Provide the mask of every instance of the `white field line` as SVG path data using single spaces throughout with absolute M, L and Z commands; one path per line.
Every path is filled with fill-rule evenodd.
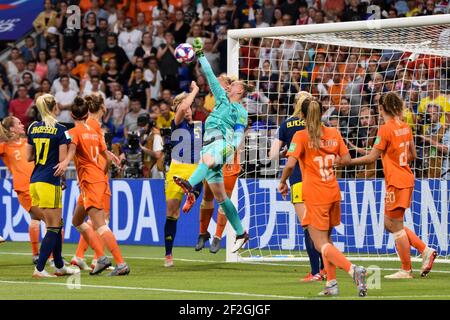
M 209 291 L 189 290 L 185 290 L 161 288 L 137 287 L 114 286 L 79 284 L 80 288 L 106 289 L 117 290 L 159 292 L 182 293 L 198 294 L 219 295 L 249 297 L 275 299 L 304 300 L 309 299 L 313 300 L 320 299 L 314 297 L 294 296 L 272 295 L 258 294 L 239 292 L 221 292 Z M 345 296 L 329 298 L 324 299 L 359 299 L 363 300 L 370 299 L 393 299 L 434 298 L 450 299 L 450 295 L 413 295 L 391 296 L 371 296 L 369 290 L 369 295 L 365 298 L 359 298 L 356 296 Z M 0 280 L 0 283 L 19 285 L 30 285 L 28 284 L 36 285 L 68 287 L 67 283 L 44 282 L 32 281 L 12 281 Z
M 242 262 L 239 262 L 239 264 L 264 265 L 270 266 L 291 267 L 310 267 L 310 265 L 304 264 L 294 264 L 266 262 L 257 262 L 246 261 Z M 193 259 L 189 259 L 175 258 L 174 261 L 190 262 L 199 263 L 226 263 L 223 261 L 209 260 Z M 137 260 L 164 260 L 164 257 L 154 257 L 128 256 L 124 259 Z M 26 256 L 30 256 L 30 253 L 18 252 L 0 252 L 0 255 L 13 255 Z M 433 270 L 432 273 L 437 273 L 450 274 L 450 270 Z M 380 268 L 380 270 L 389 271 L 398 271 L 398 268 Z M 93 257 L 93 255 L 84 255 L 87 257 Z M 62 254 L 67 256 L 71 254 Z M 380 261 L 374 261 L 375 263 Z

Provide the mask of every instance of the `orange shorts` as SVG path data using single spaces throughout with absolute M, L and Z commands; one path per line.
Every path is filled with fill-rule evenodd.
M 336 226 L 340 225 L 341 221 L 341 205 L 340 200 L 329 204 L 316 204 L 310 205 L 305 200 L 305 209 L 304 216 L 302 222 L 302 226 L 308 226 L 310 225 L 319 230 L 326 231 L 331 229 Z
M 231 196 L 232 193 L 236 183 L 237 177 L 238 179 L 238 173 L 237 175 L 225 176 L 224 177 L 224 185 L 227 195 Z
M 78 200 L 78 204 L 84 206 L 85 210 L 87 210 L 93 207 L 100 210 L 108 210 L 109 213 L 109 205 L 110 195 L 107 194 L 108 187 L 106 182 L 91 183 L 84 182 L 80 184 L 80 189 L 81 193 Z M 109 203 L 105 209 L 105 202 Z
M 393 186 L 389 186 L 386 188 L 385 203 L 385 215 L 391 218 L 396 219 L 403 219 L 403 215 L 405 210 L 396 210 L 399 209 L 405 209 L 410 207 L 413 192 L 413 188 L 407 188 L 399 189 Z
M 19 204 L 28 212 L 30 212 L 32 205 L 32 201 L 31 196 L 29 191 L 16 191 L 18 199 Z

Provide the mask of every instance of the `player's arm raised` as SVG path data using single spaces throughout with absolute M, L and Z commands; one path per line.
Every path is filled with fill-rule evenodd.
M 174 120 L 176 125 L 178 125 L 184 120 L 186 113 L 186 112 L 191 106 L 195 98 L 199 91 L 199 87 L 197 85 L 195 81 L 192 81 L 190 86 L 191 90 L 190 94 L 184 99 L 183 100 L 176 109 L 175 118 Z

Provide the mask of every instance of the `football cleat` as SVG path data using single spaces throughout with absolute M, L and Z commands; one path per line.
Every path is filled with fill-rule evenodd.
M 106 269 L 112 265 L 111 261 L 107 256 L 103 256 L 103 257 L 98 258 L 97 262 L 95 265 L 95 266 L 90 273 L 90 275 L 95 275 L 99 274 Z
M 221 244 L 221 239 L 219 237 L 215 236 L 214 236 L 212 241 L 210 247 L 209 251 L 214 254 L 215 254 L 220 250 Z
M 173 179 L 176 184 L 182 189 L 185 194 L 194 193 L 194 190 L 192 186 L 187 180 L 177 176 L 174 176 Z
M 383 278 L 388 279 L 413 279 L 412 270 L 408 271 L 400 269 L 399 271 L 395 272 L 396 273 L 389 275 L 387 275 Z
M 130 269 L 128 265 L 129 264 L 124 263 L 119 266 L 118 264 L 112 272 L 107 275 L 110 276 L 122 276 L 127 275 L 130 273 Z
M 80 269 L 76 268 L 69 267 L 63 266 L 63 267 L 58 269 L 57 267 L 55 270 L 54 275 L 59 276 L 72 275 L 80 273 Z
M 7 241 L 1 236 L 0 237 L 0 243 L 3 243 Z
M 91 269 L 84 259 L 74 256 L 71 260 L 71 265 L 76 266 L 81 270 L 91 270 Z
M 207 232 L 203 234 L 199 234 L 197 243 L 195 247 L 195 251 L 199 251 L 203 249 L 205 246 L 206 240 L 207 242 L 210 238 L 211 237 L 209 232 L 207 230 Z
M 165 256 L 165 258 L 164 267 L 169 268 L 174 266 L 173 260 L 173 256 L 172 255 L 169 255 Z
M 232 253 L 236 253 L 238 251 L 249 241 L 249 237 L 247 232 L 245 231 L 243 234 L 236 237 L 235 243 L 232 249 Z
M 38 271 L 36 267 L 35 268 L 32 277 L 35 278 L 54 278 L 58 276 L 48 273 L 44 268 L 42 271 Z
M 322 275 L 319 273 L 318 273 L 314 275 L 312 273 L 308 273 L 304 278 L 299 281 L 302 282 L 311 282 L 322 281 L 323 279 Z
M 334 280 L 332 283 L 326 286 L 325 286 L 324 290 L 319 293 L 319 296 L 335 296 L 339 295 L 339 289 L 337 281 Z
M 422 254 L 422 268 L 421 277 L 426 277 L 431 270 L 433 266 L 434 260 L 436 259 L 437 255 L 437 254 L 436 250 L 430 248 L 426 248 Z
M 353 280 L 357 286 L 358 295 L 359 297 L 363 297 L 367 296 L 367 291 L 366 278 L 367 272 L 365 268 L 361 266 L 354 266 Z
M 188 213 L 194 205 L 196 200 L 196 197 L 194 193 L 187 193 L 186 195 L 186 199 L 184 204 L 182 208 L 183 213 Z

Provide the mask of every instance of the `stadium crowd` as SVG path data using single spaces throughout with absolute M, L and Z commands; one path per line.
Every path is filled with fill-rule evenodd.
M 448 13 L 449 1 L 415 0 L 381 0 L 377 1 L 351 0 L 264 0 L 254 1 L 232 0 L 125 0 L 59 1 L 45 0 L 44 9 L 33 23 L 36 32 L 26 37 L 24 46 L 11 48 L 9 59 L 0 63 L 0 119 L 10 114 L 16 116 L 27 126 L 38 117 L 34 103 L 36 96 L 46 93 L 55 95 L 59 110 L 58 120 L 69 128 L 74 125 L 69 111 L 76 97 L 98 92 L 106 101 L 107 112 L 103 119 L 107 140 L 116 153 L 131 155 L 144 152 L 144 166 L 130 176 L 160 177 L 164 167 L 162 153 L 169 153 L 170 127 L 174 114 L 171 110 L 173 96 L 187 90 L 192 80 L 196 81 L 200 90 L 193 106 L 193 120 L 205 121 L 214 104 L 214 99 L 197 64 L 180 65 L 174 57 L 174 48 L 181 43 L 192 43 L 197 36 L 204 41 L 204 52 L 216 75 L 227 72 L 227 29 L 328 23 L 332 22 L 364 20 L 369 17 L 368 4 L 380 6 L 382 19 Z M 267 39 L 262 43 L 247 39 L 241 39 L 240 77 L 254 83 L 257 88 L 245 101 L 251 120 L 251 130 L 273 129 L 290 113 L 297 91 L 306 90 L 318 96 L 326 110 L 323 121 L 329 125 L 338 127 L 355 155 L 365 154 L 375 141 L 379 122 L 377 104 L 382 93 L 393 90 L 400 92 L 406 103 L 406 119 L 415 132 L 419 155 L 415 166 L 416 176 L 450 179 L 449 151 L 450 145 L 450 99 L 449 93 L 450 59 L 432 56 L 422 56 L 412 62 L 406 53 L 371 50 Z M 81 29 L 73 28 L 67 7 L 78 4 L 82 10 Z M 382 173 L 379 162 L 376 169 L 363 171 L 363 177 L 374 177 Z M 351 169 L 341 174 L 359 177 L 358 170 Z M 145 135 L 134 135 L 141 130 L 147 131 Z

